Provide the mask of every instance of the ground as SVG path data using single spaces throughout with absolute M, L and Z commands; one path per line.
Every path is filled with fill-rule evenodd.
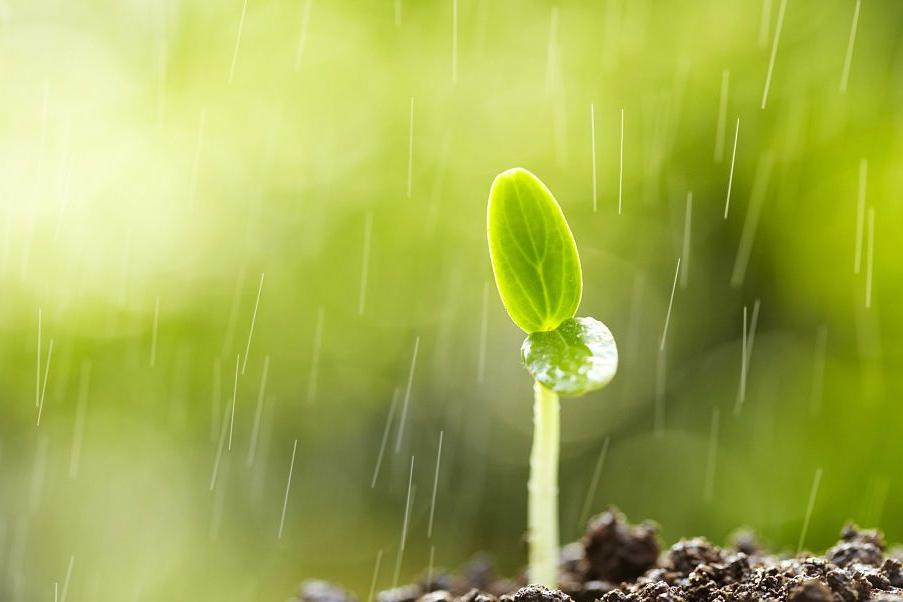
M 842 529 L 840 540 L 820 557 L 807 554 L 783 556 L 765 552 L 750 534 L 739 534 L 730 545 L 721 549 L 702 538 L 684 539 L 661 552 L 655 523 L 629 524 L 623 515 L 612 509 L 591 519 L 584 538 L 563 548 L 559 590 L 526 584 L 523 576 L 513 580 L 498 579 L 485 559 L 474 560 L 455 575 L 437 572 L 431 580 L 379 592 L 376 602 L 596 602 L 741 602 L 766 601 L 818 602 L 903 601 L 903 566 L 900 553 L 889 552 L 880 532 L 848 525 Z M 355 597 L 341 588 L 320 581 L 303 582 L 295 602 L 357 602 Z

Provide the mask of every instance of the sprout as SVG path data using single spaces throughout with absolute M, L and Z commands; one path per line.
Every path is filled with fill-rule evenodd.
M 561 209 L 552 194 L 538 178 L 524 168 L 514 168 L 499 174 L 491 186 L 487 216 L 487 226 L 490 256 L 497 287 L 505 309 L 515 324 L 528 334 L 521 348 L 522 361 L 534 379 L 534 432 L 528 489 L 529 582 L 550 587 L 557 587 L 559 545 L 558 512 L 559 395 L 578 396 L 603 387 L 611 381 L 617 369 L 617 351 L 613 336 L 605 325 L 590 317 L 574 318 L 582 296 L 582 271 L 575 241 Z

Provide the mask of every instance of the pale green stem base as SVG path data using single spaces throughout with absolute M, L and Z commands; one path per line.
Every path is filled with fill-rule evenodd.
M 528 491 L 529 582 L 552 588 L 557 588 L 559 555 L 558 504 L 558 468 L 560 428 L 559 421 L 560 408 L 558 395 L 535 381 L 534 388 L 534 434 L 530 462 L 530 472 Z

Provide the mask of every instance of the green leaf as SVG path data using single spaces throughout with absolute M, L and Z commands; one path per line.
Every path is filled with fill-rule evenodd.
M 522 361 L 536 380 L 546 387 L 562 395 L 577 396 L 603 387 L 611 381 L 617 371 L 618 357 L 617 348 L 612 334 L 604 324 L 590 317 L 566 319 L 553 331 L 531 333 L 522 344 Z
M 582 278 L 580 262 L 575 242 L 561 209 L 550 191 L 536 176 L 523 168 L 514 168 L 501 173 L 495 178 L 490 191 L 487 215 L 487 225 L 490 255 L 497 287 L 506 310 L 515 324 L 527 333 L 553 330 L 565 320 L 574 316 L 579 305 L 582 293 Z

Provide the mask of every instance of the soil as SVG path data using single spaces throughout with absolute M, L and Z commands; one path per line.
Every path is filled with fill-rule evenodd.
M 832 602 L 889 601 L 903 602 L 903 553 L 888 551 L 881 533 L 848 525 L 842 529 L 839 541 L 821 556 L 771 554 L 762 549 L 751 534 L 741 532 L 727 547 L 717 547 L 703 538 L 683 539 L 662 552 L 655 523 L 629 524 L 623 515 L 612 509 L 592 518 L 582 539 L 563 548 L 558 589 L 551 590 L 537 585 L 527 585 L 523 576 L 513 580 L 497 578 L 486 558 L 474 559 L 457 574 L 435 573 L 430 583 L 423 581 L 378 593 L 375 602 L 751 602 L 755 601 Z M 357 602 L 355 596 L 338 587 L 321 581 L 303 582 L 294 602 Z

